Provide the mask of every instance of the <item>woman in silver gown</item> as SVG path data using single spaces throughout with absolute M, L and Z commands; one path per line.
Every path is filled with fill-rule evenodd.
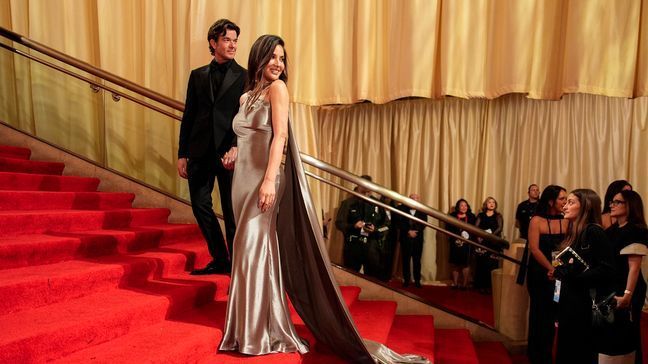
M 231 281 L 222 341 L 218 350 L 232 350 L 251 355 L 259 355 L 281 352 L 308 352 L 308 344 L 298 336 L 292 323 L 286 297 L 286 292 L 298 313 L 318 341 L 346 360 L 359 363 L 428 363 L 427 359 L 412 355 L 398 355 L 381 344 L 362 339 L 354 325 L 333 276 L 297 147 L 289 125 L 289 100 L 287 86 L 287 59 L 282 38 L 272 35 L 263 35 L 253 44 L 249 58 L 246 92 L 241 98 L 241 107 L 233 122 L 233 127 L 237 137 L 238 153 L 233 177 L 232 200 L 237 229 L 234 241 Z M 287 148 L 285 167 L 280 166 L 286 144 Z

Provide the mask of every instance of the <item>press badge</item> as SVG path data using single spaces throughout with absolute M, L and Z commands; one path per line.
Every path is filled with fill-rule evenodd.
M 555 280 L 555 285 L 553 297 L 553 301 L 557 303 L 559 302 L 561 287 L 561 281 L 559 280 Z

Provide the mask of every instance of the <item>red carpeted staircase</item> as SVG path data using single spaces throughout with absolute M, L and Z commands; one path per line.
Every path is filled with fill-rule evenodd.
M 293 311 L 293 319 L 301 335 L 310 341 L 314 349 L 308 355 L 282 354 L 255 357 L 215 352 L 221 337 L 229 277 L 224 275 L 190 276 L 187 271 L 211 261 L 197 225 L 167 223 L 169 210 L 133 208 L 134 194 L 97 192 L 99 180 L 92 178 L 61 176 L 64 166 L 60 163 L 31 161 L 29 149 L 0 146 L 0 329 L 0 363 L 25 363 L 51 361 L 70 363 L 341 363 L 334 355 L 318 349 L 311 334 Z M 484 344 L 487 350 L 476 349 L 466 330 L 435 330 L 433 317 L 396 315 L 396 303 L 388 301 L 363 301 L 358 299 L 360 288 L 342 287 L 343 296 L 363 337 L 386 343 L 396 351 L 423 354 L 436 363 L 478 363 L 480 352 L 489 358 L 481 362 L 496 363 L 510 362 L 507 353 L 495 344 Z

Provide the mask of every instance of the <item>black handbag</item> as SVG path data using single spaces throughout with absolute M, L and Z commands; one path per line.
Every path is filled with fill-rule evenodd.
M 609 295 L 600 301 L 596 302 L 596 290 L 590 290 L 590 295 L 592 299 L 592 328 L 605 328 L 610 326 L 614 323 L 615 319 L 615 309 L 616 307 L 615 292 L 613 292 Z

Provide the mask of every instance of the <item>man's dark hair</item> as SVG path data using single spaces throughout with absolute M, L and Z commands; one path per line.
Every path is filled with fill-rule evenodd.
M 539 188 L 539 187 L 538 185 L 534 183 L 534 184 L 529 185 L 528 188 L 527 192 L 531 192 L 530 191 L 533 186 L 535 186 Z
M 238 37 L 240 34 L 240 28 L 236 24 L 231 21 L 227 19 L 219 19 L 209 28 L 208 33 L 208 41 L 212 39 L 217 42 L 219 36 L 225 36 L 228 30 L 234 30 Z M 211 54 L 214 55 L 215 50 L 210 43 L 209 48 Z

